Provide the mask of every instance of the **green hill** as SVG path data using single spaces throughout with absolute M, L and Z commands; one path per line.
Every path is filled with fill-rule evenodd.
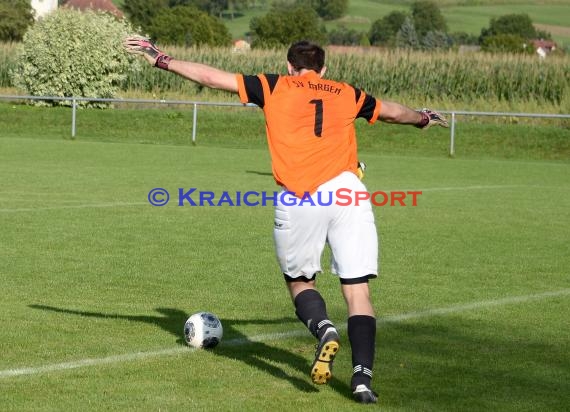
M 570 0 L 561 0 L 541 1 L 539 5 L 534 1 L 503 1 L 481 0 L 477 1 L 445 0 L 435 0 L 439 5 L 448 24 L 450 32 L 462 31 L 472 34 L 479 34 L 484 27 L 488 27 L 491 18 L 514 13 L 527 13 L 538 28 L 551 32 L 555 41 L 566 45 L 570 44 Z M 344 25 L 349 28 L 363 31 L 367 31 L 373 22 L 394 10 L 409 10 L 410 1 L 370 0 L 350 0 L 348 14 L 341 19 L 327 23 L 327 28 L 331 29 L 340 25 Z M 225 18 L 224 21 L 234 38 L 243 38 L 249 29 L 249 20 L 254 16 L 263 15 L 267 10 L 267 6 L 246 11 L 244 15 L 233 19 Z M 471 5 L 475 3 L 480 5 Z
M 570 0 L 544 0 L 539 2 L 528 0 L 434 0 L 440 7 L 449 27 L 449 32 L 457 32 L 462 31 L 471 34 L 479 34 L 482 28 L 487 27 L 491 18 L 514 13 L 527 13 L 539 29 L 549 31 L 555 40 L 563 46 L 570 46 Z M 341 25 L 361 31 L 367 31 L 373 22 L 394 10 L 409 10 L 409 6 L 414 0 L 350 0 L 348 13 L 343 18 L 327 23 L 327 29 L 332 29 Z M 268 11 L 270 0 L 263 5 L 246 10 L 241 14 L 231 18 L 229 13 L 222 18 L 235 39 L 244 38 L 249 29 L 249 23 L 252 17 L 264 15 Z M 115 5 L 122 6 L 124 0 L 114 0 Z

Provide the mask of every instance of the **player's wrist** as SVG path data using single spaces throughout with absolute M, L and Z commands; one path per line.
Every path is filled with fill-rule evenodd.
M 168 71 L 169 69 L 169 65 L 172 59 L 171 57 L 165 54 L 161 53 L 156 59 L 154 66 L 161 69 Z
M 425 127 L 429 124 L 430 120 L 430 118 L 428 114 L 422 111 L 416 113 L 418 113 L 421 115 L 421 119 L 415 125 L 415 127 L 420 128 L 420 129 Z

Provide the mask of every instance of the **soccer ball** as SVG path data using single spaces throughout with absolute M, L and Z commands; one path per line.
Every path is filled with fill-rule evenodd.
M 223 334 L 223 330 L 222 323 L 216 315 L 208 312 L 199 312 L 190 316 L 187 320 L 184 326 L 184 334 L 186 343 L 190 346 L 197 348 L 211 349 L 218 345 L 222 338 Z

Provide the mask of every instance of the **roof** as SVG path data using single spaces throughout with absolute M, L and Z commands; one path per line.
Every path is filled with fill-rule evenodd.
M 67 7 L 77 9 L 82 11 L 85 10 L 91 10 L 107 12 L 114 15 L 119 18 L 123 18 L 124 14 L 113 4 L 111 0 L 69 0 L 65 2 L 63 7 Z
M 550 40 L 536 39 L 531 41 L 534 47 L 538 49 L 538 48 L 542 48 L 547 50 L 551 50 L 556 49 L 557 45 L 554 41 Z

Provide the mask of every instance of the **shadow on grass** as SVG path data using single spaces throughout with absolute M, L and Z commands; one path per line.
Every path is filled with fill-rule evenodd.
M 412 410 L 499 411 L 566 411 L 568 404 L 570 359 L 563 344 L 542 340 L 538 331 L 535 336 L 515 329 L 501 328 L 496 322 L 476 321 L 450 317 L 443 321 L 435 319 L 426 322 L 392 323 L 383 326 L 379 331 L 382 337 L 377 348 L 378 352 L 376 373 L 381 402 L 388 408 Z
M 393 322 L 382 324 L 378 331 L 377 351 L 374 386 L 380 390 L 380 401 L 383 406 L 392 409 L 416 410 L 523 411 L 567 411 L 567 395 L 570 391 L 570 363 L 567 341 L 542 339 L 540 330 L 548 325 L 537 325 L 531 334 L 523 326 L 520 330 L 514 325 L 504 328 L 504 322 L 447 317 L 413 322 Z M 284 318 L 275 319 L 221 319 L 224 326 L 224 341 L 210 353 L 240 362 L 288 383 L 304 393 L 316 393 L 320 389 L 311 383 L 308 375 L 312 354 L 304 356 L 291 350 L 275 347 L 247 336 L 239 330 L 241 326 L 249 324 L 268 325 L 298 323 L 297 318 Z M 106 314 L 98 312 L 80 311 L 41 305 L 29 305 L 36 309 L 78 316 L 126 320 L 154 325 L 171 334 L 181 346 L 185 344 L 182 334 L 182 326 L 189 315 L 183 311 L 169 308 L 157 308 L 158 316 Z M 350 389 L 346 383 L 334 378 L 328 385 L 341 396 L 351 399 Z
M 273 176 L 273 173 L 271 172 L 265 172 L 249 170 L 244 171 L 249 174 L 255 174 L 261 176 Z
M 214 354 L 234 360 L 240 360 L 249 366 L 254 367 L 279 379 L 287 381 L 299 390 L 307 393 L 318 392 L 317 387 L 310 382 L 309 373 L 311 361 L 300 355 L 287 350 L 271 346 L 263 342 L 251 339 L 237 329 L 236 326 L 249 324 L 262 325 L 293 323 L 298 323 L 297 318 L 286 317 L 277 319 L 263 319 L 245 320 L 221 318 L 224 330 L 224 339 L 220 345 L 210 352 Z M 144 323 L 157 326 L 175 337 L 178 344 L 186 346 L 183 336 L 183 326 L 189 315 L 183 311 L 171 308 L 155 308 L 162 316 L 136 315 L 126 315 L 74 310 L 44 305 L 31 304 L 31 308 L 41 310 L 79 316 L 109 319 L 118 319 Z M 349 386 L 334 377 L 330 383 L 331 388 L 343 396 L 351 399 L 351 392 Z M 287 373 L 279 364 L 287 365 L 291 369 L 298 371 L 307 376 L 305 380 Z

